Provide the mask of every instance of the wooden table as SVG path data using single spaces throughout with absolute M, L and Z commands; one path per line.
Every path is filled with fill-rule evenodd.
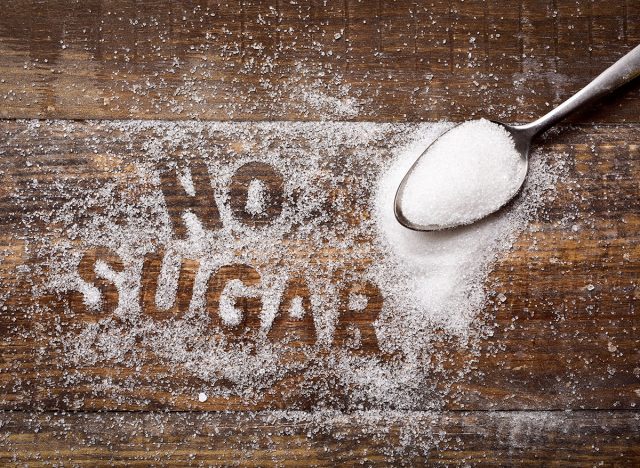
M 547 0 L 387 1 L 380 0 L 214 1 L 17 0 L 3 4 L 0 19 L 0 246 L 0 410 L 0 458 L 3 464 L 289 464 L 509 464 L 640 465 L 640 369 L 638 301 L 640 297 L 640 90 L 638 82 L 567 123 L 542 143 L 543 150 L 564 153 L 565 169 L 555 198 L 499 260 L 486 284 L 510 291 L 505 300 L 490 300 L 482 317 L 494 323 L 493 336 L 485 337 L 474 354 L 442 347 L 439 354 L 452 372 L 467 365 L 473 369 L 451 385 L 437 411 L 424 404 L 399 409 L 366 404 L 360 409 L 344 403 L 348 390 L 333 388 L 336 397 L 319 416 L 318 401 L 273 392 L 253 404 L 239 398 L 211 398 L 201 403 L 192 397 L 202 381 L 150 354 L 137 370 L 101 361 L 84 369 L 77 381 L 70 380 L 63 348 L 52 338 L 70 323 L 64 306 L 80 304 L 76 299 L 32 295 L 32 287 L 46 272 L 37 269 L 37 255 L 26 247 L 40 231 L 22 231 L 21 218 L 48 203 L 37 186 L 17 210 L 15 192 L 35 176 L 51 181 L 51 167 L 62 168 L 82 183 L 127 173 L 125 156 L 118 162 L 100 156 L 128 150 L 104 119 L 238 122 L 283 121 L 367 121 L 380 122 L 459 121 L 478 116 L 524 123 L 563 100 L 640 42 L 640 2 L 633 0 L 588 1 Z M 223 142 L 240 153 L 237 140 Z M 35 303 L 47 312 L 33 313 Z M 229 270 L 225 275 L 252 274 Z

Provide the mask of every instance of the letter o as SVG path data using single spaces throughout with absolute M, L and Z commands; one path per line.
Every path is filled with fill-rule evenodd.
M 239 168 L 231 178 L 229 194 L 230 198 L 230 204 L 233 215 L 244 224 L 253 227 L 261 227 L 267 225 L 280 216 L 283 207 L 284 197 L 284 180 L 281 174 L 269 164 L 254 161 L 245 164 Z M 259 210 L 252 211 L 247 209 L 250 193 L 250 188 L 253 181 L 258 181 L 264 190 L 262 194 L 264 203 Z

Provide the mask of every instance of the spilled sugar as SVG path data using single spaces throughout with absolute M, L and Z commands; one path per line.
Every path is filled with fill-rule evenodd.
M 402 179 L 423 149 L 431 143 L 438 134 L 427 133 L 402 149 L 389 169 L 380 179 L 376 200 L 376 216 L 382 243 L 386 247 L 390 261 L 379 267 L 378 276 L 387 278 L 385 284 L 390 285 L 386 295 L 394 298 L 399 309 L 413 311 L 414 316 L 422 316 L 426 326 L 432 328 L 441 327 L 461 335 L 467 333 L 478 311 L 486 301 L 485 279 L 499 254 L 510 248 L 514 240 L 526 225 L 532 214 L 541 202 L 545 191 L 554 186 L 556 177 L 540 153 L 533 159 L 530 177 L 521 195 L 510 208 L 474 224 L 450 230 L 429 232 L 419 232 L 408 229 L 398 223 L 393 212 L 393 198 Z M 404 294 L 393 293 L 396 288 L 402 288 Z
M 41 328 L 26 331 L 18 324 L 8 326 L 3 338 L 9 343 L 32 332 L 41 349 L 33 350 L 35 377 L 30 381 L 19 368 L 11 366 L 24 361 L 23 357 L 12 360 L 9 352 L 2 372 L 7 380 L 15 373 L 12 390 L 19 401 L 20 396 L 27 398 L 27 407 L 36 407 L 50 396 L 64 408 L 86 408 L 92 397 L 103 398 L 107 405 L 137 405 L 146 409 L 150 401 L 167 391 L 171 396 L 159 404 L 159 408 L 172 408 L 175 404 L 171 398 L 189 397 L 202 401 L 212 397 L 240 394 L 246 397 L 268 393 L 273 367 L 282 369 L 287 367 L 277 360 L 263 359 L 263 367 L 253 366 L 255 355 L 240 352 L 234 353 L 215 345 L 214 334 L 206 328 L 207 314 L 201 311 L 204 278 L 220 264 L 237 260 L 248 262 L 259 270 L 265 283 L 277 276 L 277 280 L 259 287 L 270 299 L 265 301 L 264 323 L 267 328 L 275 313 L 271 304 L 275 303 L 285 277 L 298 275 L 300 269 L 314 280 L 312 307 L 323 337 L 330 337 L 335 305 L 331 299 L 349 279 L 347 274 L 332 282 L 330 274 L 357 265 L 361 268 L 354 276 L 366 275 L 384 285 L 386 314 L 399 316 L 398 322 L 407 324 L 404 329 L 382 320 L 378 325 L 378 335 L 384 347 L 393 342 L 406 342 L 400 347 L 425 351 L 394 366 L 380 362 L 375 356 L 369 360 L 347 355 L 336 356 L 325 369 L 320 367 L 305 374 L 310 390 L 294 388 L 302 399 L 318 393 L 317 406 L 310 412 L 286 412 L 287 423 L 283 425 L 274 411 L 249 417 L 268 418 L 265 434 L 246 443 L 246 438 L 227 437 L 217 449 L 231 447 L 240 459 L 250 459 L 257 444 L 265 444 L 270 450 L 297 428 L 302 427 L 310 441 L 317 441 L 309 450 L 332 450 L 327 445 L 327 435 L 334 437 L 335 447 L 350 446 L 356 433 L 356 444 L 369 447 L 372 439 L 391 445 L 428 447 L 443 437 L 444 433 L 429 434 L 436 427 L 429 412 L 395 412 L 387 408 L 395 407 L 394 395 L 401 391 L 409 396 L 400 400 L 413 408 L 425 408 L 424 400 L 432 399 L 435 409 L 446 396 L 446 390 L 440 394 L 430 391 L 434 380 L 455 381 L 458 373 L 471 372 L 467 368 L 445 371 L 429 363 L 432 356 L 429 344 L 440 340 L 435 323 L 440 322 L 449 336 L 460 336 L 462 340 L 448 339 L 447 347 L 470 346 L 462 341 L 471 341 L 480 334 L 475 327 L 486 319 L 477 315 L 486 297 L 485 271 L 490 271 L 492 262 L 484 256 L 502 256 L 519 231 L 525 226 L 535 210 L 545 202 L 559 169 L 548 155 L 535 155 L 524 201 L 519 201 L 499 216 L 511 218 L 492 225 L 477 225 L 485 235 L 476 248 L 483 256 L 478 260 L 479 267 L 461 279 L 452 274 L 456 269 L 443 267 L 441 285 L 455 291 L 471 287 L 475 291 L 466 302 L 464 296 L 452 301 L 453 308 L 440 307 L 451 317 L 449 322 L 438 319 L 434 309 L 424 306 L 421 316 L 403 307 L 403 301 L 397 299 L 405 294 L 409 303 L 415 298 L 428 299 L 424 291 L 420 291 L 418 281 L 410 281 L 415 271 L 429 284 L 435 283 L 436 273 L 429 273 L 429 263 L 439 265 L 434 252 L 445 245 L 445 239 L 431 239 L 405 232 L 388 221 L 384 200 L 372 197 L 372 190 L 380 182 L 378 194 L 384 194 L 397 166 L 403 166 L 413 149 L 401 147 L 416 138 L 416 151 L 447 126 L 389 126 L 386 132 L 375 132 L 367 125 L 288 126 L 285 132 L 266 127 L 264 134 L 249 126 L 231 126 L 176 124 L 132 125 L 89 123 L 85 129 L 70 125 L 34 121 L 26 123 L 35 138 L 38 126 L 57 126 L 75 145 L 66 145 L 61 137 L 46 141 L 32 153 L 21 145 L 11 146 L 9 134 L 0 143 L 8 148 L 3 159 L 11 164 L 1 167 L 0 176 L 5 184 L 0 190 L 2 197 L 8 196 L 16 204 L 15 225 L 11 225 L 11 236 L 20 237 L 25 230 L 24 257 L 10 255 L 11 248 L 0 254 L 0 267 L 9 268 L 14 258 L 32 257 L 16 267 L 15 277 L 35 281 L 40 271 L 34 259 L 41 254 L 48 279 L 47 289 L 35 283 L 34 295 L 52 292 L 63 297 L 71 290 L 78 291 L 92 311 L 99 311 L 102 298 L 99 289 L 81 280 L 75 272 L 82 252 L 96 245 L 107 245 L 117 248 L 126 261 L 124 275 L 113 274 L 108 265 L 100 265 L 101 276 L 115 277 L 121 294 L 119 307 L 111 314 L 95 312 L 96 324 L 87 324 L 87 318 L 73 309 L 40 310 L 36 304 L 25 313 Z M 118 94 L 105 98 L 105 106 L 111 100 L 111 109 L 134 115 L 152 116 L 162 112 L 183 118 L 199 118 L 210 116 L 233 120 L 251 118 L 256 115 L 279 119 L 282 115 L 302 120 L 313 119 L 334 120 L 369 117 L 377 121 L 384 115 L 397 115 L 396 99 L 388 100 L 390 84 L 394 90 L 407 88 L 397 85 L 397 80 L 414 74 L 389 73 L 390 69 L 398 65 L 397 54 L 379 54 L 380 63 L 371 63 L 366 72 L 369 79 L 348 87 L 349 76 L 343 75 L 352 48 L 343 30 L 339 31 L 347 52 L 337 51 L 329 61 L 326 41 L 320 39 L 327 34 L 331 37 L 332 25 L 307 27 L 304 20 L 309 17 L 304 5 L 295 6 L 292 13 L 278 12 L 274 19 L 269 19 L 267 35 L 254 35 L 248 48 L 245 35 L 231 34 L 238 23 L 224 15 L 214 15 L 215 6 L 185 9 L 187 19 L 218 25 L 206 34 L 207 41 L 199 41 L 197 37 L 181 37 L 179 48 L 168 47 L 169 55 L 154 62 L 156 73 L 131 74 L 144 60 L 144 54 L 111 61 L 105 76 L 116 79 L 128 98 L 119 101 Z M 161 193 L 158 189 L 158 171 L 155 165 L 169 160 L 185 162 L 202 151 L 216 187 L 215 198 L 227 204 L 221 211 L 225 219 L 223 229 L 215 235 L 202 230 L 196 219 L 189 217 L 193 238 L 180 244 L 172 239 Z M 292 164 L 306 175 L 288 180 L 287 197 L 296 189 L 320 182 L 327 182 L 321 190 L 306 189 L 301 199 L 294 202 L 289 197 L 282 215 L 271 228 L 258 233 L 267 240 L 259 242 L 254 232 L 243 229 L 232 216 L 228 207 L 227 175 L 249 160 L 262 157 L 261 152 L 269 156 L 263 158 L 283 172 L 286 165 Z M 194 254 L 206 264 L 196 280 L 198 285 L 194 303 L 183 318 L 162 322 L 151 320 L 138 310 L 135 292 L 139 282 L 142 254 L 160 247 L 170 248 L 172 257 L 188 251 L 191 246 L 205 245 Z M 536 95 L 538 86 L 528 86 L 542 79 L 557 101 L 565 94 L 572 79 L 559 73 L 540 74 L 543 56 L 529 50 L 516 73 L 485 72 L 486 58 L 472 36 L 467 54 L 457 54 L 455 63 L 447 64 L 458 70 L 473 70 L 471 78 L 492 112 L 508 119 L 517 113 L 518 105 L 492 105 L 503 101 L 505 83 L 514 85 L 517 93 L 525 97 Z M 57 431 L 61 436 L 83 426 L 91 433 L 74 435 L 71 450 L 82 444 L 95 448 L 96 441 L 112 438 L 104 447 L 117 447 L 129 417 L 149 418 L 130 427 L 133 434 L 143 433 L 150 428 L 193 427 L 190 417 L 177 421 L 171 418 L 181 413 L 128 413 L 126 418 L 120 413 L 79 413 L 85 422 L 76 425 L 74 416 L 48 412 L 44 417 L 58 421 Z M 444 86 L 430 82 L 435 75 L 426 73 L 426 82 L 420 83 L 422 69 L 434 64 L 427 59 L 416 71 L 419 83 L 410 95 L 412 112 L 407 118 L 414 119 L 469 93 L 464 87 Z M 335 389 L 346 383 L 353 385 L 349 391 L 354 396 L 351 408 L 358 405 L 358 398 L 364 396 L 382 402 L 385 392 L 392 403 L 379 412 L 333 412 L 318 407 L 342 408 L 324 389 L 333 380 Z M 109 165 L 114 177 L 97 179 L 91 186 L 77 184 L 73 174 L 81 164 L 61 164 L 62 170 L 53 174 L 58 180 L 51 185 L 37 173 L 43 168 L 54 168 L 59 157 L 78 163 L 73 151 L 82 151 L 84 146 L 91 174 L 100 174 L 104 164 Z M 271 148 L 269 132 L 291 140 L 302 139 L 328 157 L 341 151 L 348 156 L 338 172 L 312 158 L 305 164 L 309 152 L 300 151 L 294 142 L 292 151 L 277 144 Z M 171 31 L 184 36 L 182 27 L 168 29 L 161 18 L 146 22 L 135 20 L 136 32 L 156 40 L 171 42 Z M 215 131 L 222 140 L 231 135 L 237 141 L 255 143 L 255 155 L 237 154 L 230 161 L 221 156 L 224 150 L 208 144 L 216 140 Z M 175 294 L 178 265 L 170 257 L 162 271 L 157 303 L 169 303 Z M 15 85 L 2 97 L 9 106 L 20 101 L 29 102 L 29 84 L 17 73 Z M 105 89 L 87 79 L 76 83 L 68 82 L 70 92 L 87 96 L 105 96 Z M 10 283 L 0 291 L 0 305 L 6 317 L 20 318 Z M 103 53 L 122 56 L 121 34 L 104 34 L 99 45 Z M 235 424 L 221 423 L 214 418 L 217 413 L 203 413 L 200 418 L 213 418 L 204 426 L 212 432 L 224 431 Z M 471 257 L 471 249 L 450 240 L 454 249 L 452 265 L 464 263 L 464 252 Z M 107 11 L 111 18 L 105 27 L 128 28 L 131 18 Z M 74 44 L 66 39 L 62 49 L 67 48 L 80 59 L 87 56 L 87 43 Z M 16 168 L 23 162 L 32 168 L 26 176 L 11 178 L 14 153 L 18 155 Z M 192 195 L 196 190 L 186 168 L 179 173 L 180 181 L 186 192 Z M 303 316 L 306 304 L 302 299 L 293 298 L 290 308 L 291 316 Z M 234 391 L 225 392 L 216 386 L 216 382 L 227 375 L 233 377 Z M 112 367 L 114 371 L 110 378 L 92 376 L 92 363 L 104 368 Z M 167 365 L 171 376 L 158 377 L 144 365 Z M 388 138 L 391 155 L 372 149 L 378 138 Z M 12 430 L 20 424 L 4 424 L 3 441 L 10 445 L 15 436 Z M 144 150 L 140 150 L 132 136 L 144 132 L 149 134 Z M 441 306 L 447 299 L 446 289 L 435 285 L 442 295 L 432 299 L 433 306 Z M 51 195 L 35 212 L 30 201 L 34 194 L 42 198 Z M 353 309 L 365 302 L 355 294 L 349 294 L 349 307 Z M 352 377 L 344 375 L 348 365 L 367 367 Z M 189 155 L 185 158 L 170 151 L 183 143 Z M 110 154 L 104 149 L 122 142 L 122 154 Z M 541 423 L 531 429 L 540 433 L 548 430 L 548 422 L 541 416 Z M 344 184 L 348 189 L 341 198 L 328 197 L 323 190 L 339 193 Z M 63 71 L 64 60 L 50 61 L 51 71 Z M 506 238 L 495 241 L 495 251 L 486 243 L 492 233 Z M 48 386 L 55 388 L 56 382 L 59 388 L 65 388 L 65 395 L 50 395 Z M 397 441 L 389 431 L 395 423 L 403 430 Z M 356 430 L 346 434 L 343 421 L 351 418 Z M 411 460 L 401 454 L 392 464 L 411 464 Z M 317 171 L 327 172 L 336 180 L 327 181 L 317 176 Z M 379 273 L 365 266 L 364 258 L 373 264 L 380 263 Z M 581 20 L 570 15 L 565 18 L 570 28 Z M 130 374 L 130 378 L 117 380 L 120 367 Z M 36 433 L 40 430 L 35 418 L 26 420 Z M 14 455 L 25 451 L 24 444 L 13 445 Z M 175 437 L 177 454 L 188 455 Z M 353 213 L 351 217 L 335 216 L 341 209 Z M 50 368 L 62 376 L 60 381 L 46 372 Z M 90 400 L 84 400 L 81 388 L 89 388 Z M 257 356 L 268 356 L 269 349 L 257 349 Z M 351 132 L 355 145 L 340 136 Z M 410 342 L 416 335 L 424 339 L 415 346 Z M 453 105 L 453 112 L 462 113 L 467 108 Z M 442 26 L 444 21 L 435 14 L 433 23 Z M 467 231 L 468 240 L 479 240 L 472 231 Z M 131 166 L 117 162 L 119 158 L 130 159 Z M 4 418 L 19 417 L 19 413 L 6 412 Z M 202 377 L 193 383 L 183 375 Z M 25 67 L 38 66 L 36 62 L 25 60 Z M 426 438 L 424 445 L 415 443 L 415 438 Z M 335 134 L 339 137 L 332 145 L 327 144 Z M 396 276 L 384 277 L 386 271 L 396 272 Z M 185 54 L 187 46 L 199 52 Z M 372 164 L 364 165 L 358 161 L 372 159 Z M 240 424 L 245 413 L 236 413 Z M 307 138 L 317 131 L 321 138 Z M 21 345 L 16 347 L 20 356 L 24 356 Z M 359 184 L 354 181 L 354 176 L 364 178 Z M 523 22 L 528 22 L 527 12 L 523 11 Z M 51 222 L 45 229 L 39 221 Z M 407 51 L 400 47 L 396 50 L 402 55 Z M 498 300 L 505 301 L 507 296 L 498 295 Z M 51 356 L 50 349 L 62 351 Z M 38 453 L 40 462 L 47 455 Z M 250 368 L 248 372 L 242 372 L 243 365 Z M 352 202 L 360 196 L 364 202 Z M 374 382 L 362 392 L 368 381 Z M 402 330 L 414 331 L 403 336 Z M 244 209 L 251 215 L 250 205 Z M 53 48 L 57 41 L 48 41 Z M 427 317 L 427 326 L 420 325 Z M 302 46 L 303 54 L 295 51 Z M 210 256 L 206 250 L 214 248 Z M 492 424 L 488 429 L 496 433 Z M 199 428 L 192 428 L 193 436 Z M 41 314 L 48 320 L 39 320 Z M 315 59 L 322 55 L 321 63 Z M 135 392 L 140 388 L 143 396 Z M 180 24 L 180 14 L 175 18 Z M 339 40 L 337 32 L 332 37 Z M 365 148 L 359 151 L 354 146 Z
M 404 216 L 413 223 L 430 228 L 446 227 L 468 224 L 500 208 L 517 192 L 526 173 L 527 163 L 516 150 L 512 137 L 502 126 L 483 119 L 463 123 L 447 132 L 427 149 L 416 164 L 407 180 L 401 200 L 401 206 Z
M 536 211 L 552 195 L 561 162 L 556 155 L 535 154 L 523 193 L 509 208 L 479 223 L 449 232 L 417 233 L 399 226 L 393 215 L 393 194 L 417 153 L 452 125 L 447 123 L 393 124 L 311 122 L 305 123 L 128 122 L 74 122 L 23 123 L 25 137 L 49 141 L 40 150 L 45 158 L 71 153 L 65 145 L 70 140 L 90 165 L 104 164 L 107 170 L 89 183 L 79 184 L 75 176 L 44 178 L 35 185 L 18 186 L 11 195 L 18 208 L 37 193 L 44 205 L 18 212 L 32 250 L 47 275 L 45 284 L 34 284 L 34 296 L 79 294 L 94 316 L 87 322 L 85 312 L 68 308 L 65 325 L 39 332 L 38 339 L 61 352 L 64 379 L 89 386 L 94 394 L 134 406 L 149 403 L 133 391 L 142 382 L 162 388 L 166 381 L 144 371 L 151 362 L 171 369 L 171 392 L 222 405 L 237 399 L 249 405 L 267 401 L 275 391 L 286 401 L 312 401 L 315 408 L 361 409 L 363 405 L 387 409 L 441 409 L 453 385 L 471 371 L 468 361 L 449 371 L 441 347 L 474 349 L 487 331 L 481 313 L 488 299 L 486 279 L 495 261 L 509 249 Z M 221 223 L 209 229 L 194 212 L 186 212 L 187 238 L 176 239 L 161 187 L 161 171 L 173 172 L 187 195 L 198 197 L 200 188 L 193 168 L 198 157 L 206 165 Z M 139 297 L 145 255 L 161 250 L 167 252 L 161 264 L 155 300 L 158 310 L 170 309 L 176 300 L 182 259 L 199 262 L 188 307 L 162 320 L 144 311 Z M 276 197 L 267 183 L 249 182 L 244 222 L 232 204 L 229 187 L 233 176 L 247 164 L 267 164 L 284 180 L 281 209 L 268 224 L 255 226 L 245 221 L 265 212 Z M 77 274 L 83 253 L 104 246 L 120 256 L 121 270 L 105 259 L 96 263 L 96 276 L 114 284 L 119 295 L 113 311 L 106 312 L 100 290 Z M 337 339 L 342 314 L 366 318 L 369 310 L 376 311 L 374 339 L 380 350 L 367 354 L 355 352 Z M 318 338 L 292 360 L 290 343 L 273 339 L 274 318 L 284 312 L 295 322 L 311 314 Z M 254 270 L 258 280 L 250 285 L 233 278 L 222 287 L 216 310 L 207 301 L 208 282 L 224 265 L 244 264 Z M 240 322 L 244 300 L 260 300 L 259 329 L 253 341 L 235 343 L 224 328 Z M 91 377 L 91 368 L 100 363 L 127 368 L 132 374 L 125 381 L 107 381 Z M 293 279 L 304 279 L 311 297 L 299 292 L 287 303 L 283 299 L 287 285 Z M 347 345 L 369 340 L 364 329 L 347 326 Z M 293 374 L 299 384 L 279 385 Z M 23 154 L 24 158 L 38 164 L 38 155 Z M 211 326 L 214 314 L 220 317 L 221 327 Z M 80 397 L 69 406 L 81 408 L 84 400 Z M 52 313 L 35 306 L 31 314 Z M 127 148 L 127 158 L 117 151 L 111 148 Z M 379 298 L 368 294 L 378 289 Z
M 220 297 L 218 307 L 218 312 L 223 324 L 229 327 L 236 327 L 242 322 L 243 312 L 235 306 L 237 299 L 241 297 L 250 297 L 252 294 L 252 290 L 241 281 L 237 279 L 232 279 L 225 285 Z

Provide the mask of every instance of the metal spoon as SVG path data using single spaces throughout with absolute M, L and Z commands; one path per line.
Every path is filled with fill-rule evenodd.
M 495 123 L 501 125 L 511 134 L 516 148 L 524 160 L 525 168 L 528 167 L 528 157 L 532 141 L 538 136 L 571 114 L 591 104 L 631 81 L 640 75 L 640 44 L 604 71 L 586 86 L 570 98 L 542 117 L 528 124 L 515 126 L 493 121 Z M 407 181 L 421 159 L 428 156 L 430 148 L 443 136 L 441 135 L 420 155 L 404 177 L 396 193 L 394 201 L 394 212 L 397 220 L 407 228 L 418 231 L 431 231 L 455 227 L 461 224 L 441 225 L 423 225 L 417 224 L 406 218 L 403 213 L 401 203 Z M 489 212 L 479 213 L 475 219 L 470 220 L 464 224 L 469 224 L 485 217 L 501 208 L 501 206 Z M 526 170 L 523 170 L 518 190 L 512 194 L 509 200 L 516 196 L 523 184 L 526 177 Z

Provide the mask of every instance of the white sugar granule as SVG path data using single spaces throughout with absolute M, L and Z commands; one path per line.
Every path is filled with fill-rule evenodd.
M 97 309 L 101 304 L 101 295 L 99 290 L 94 286 L 84 282 L 78 284 L 78 289 L 83 295 L 83 301 L 85 305 L 91 309 Z
M 195 196 L 196 194 L 195 188 L 193 182 L 191 175 L 191 172 L 189 168 L 186 168 L 178 172 L 178 178 L 186 193 L 191 196 Z
M 247 199 L 245 207 L 246 212 L 253 216 L 263 214 L 267 203 L 266 197 L 268 196 L 264 182 L 258 179 L 252 179 L 249 184 L 247 195 Z
M 431 228 L 446 227 L 467 224 L 495 211 L 501 207 L 517 193 L 527 168 L 527 162 L 516 149 L 512 137 L 502 126 L 483 119 L 463 123 L 451 129 L 434 142 L 419 159 L 407 181 L 401 201 L 402 212 L 409 222 Z

